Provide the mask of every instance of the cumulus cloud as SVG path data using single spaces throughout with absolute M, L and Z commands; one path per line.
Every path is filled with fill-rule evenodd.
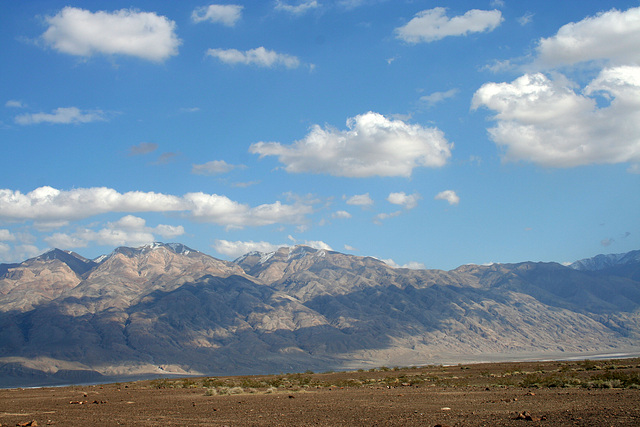
M 299 224 L 305 222 L 306 216 L 313 211 L 313 207 L 301 200 L 292 205 L 277 202 L 253 207 L 233 201 L 225 196 L 201 193 L 188 193 L 180 197 L 160 193 L 135 191 L 124 193 L 120 193 L 113 189 L 101 187 L 93 188 L 83 188 L 64 191 L 47 186 L 38 188 L 26 194 L 6 189 L 0 191 L 0 219 L 11 220 L 30 220 L 51 223 L 57 221 L 76 220 L 111 212 L 135 213 L 140 212 L 181 212 L 190 219 L 200 222 L 209 222 L 228 227 L 262 226 L 278 223 Z
M 418 200 L 422 197 L 417 193 L 413 193 L 415 194 L 408 195 L 403 192 L 399 192 L 397 193 L 390 193 L 387 199 L 388 202 L 394 204 L 403 206 L 406 209 L 412 209 L 416 207 L 418 203 Z
M 83 111 L 76 107 L 67 107 L 63 108 L 57 108 L 51 113 L 42 113 L 23 114 L 15 117 L 15 123 L 22 125 L 29 125 L 42 123 L 61 124 L 72 124 L 87 123 L 106 120 L 106 116 L 104 112 L 100 110 L 89 110 Z
M 347 120 L 348 129 L 343 131 L 328 127 L 323 128 L 315 124 L 306 137 L 288 146 L 275 142 L 260 142 L 251 145 L 250 152 L 264 157 L 273 155 L 278 157 L 280 162 L 285 165 L 285 170 L 292 173 L 312 173 L 359 178 L 375 176 L 400 176 L 409 177 L 415 167 L 442 167 L 450 156 L 451 146 L 440 129 L 408 124 L 400 120 L 393 120 L 375 112 L 369 112 Z
M 296 5 L 291 5 L 284 2 L 280 0 L 277 0 L 275 7 L 276 10 L 279 10 L 294 14 L 295 15 L 300 15 L 305 13 L 312 9 L 318 8 L 320 6 L 316 0 L 309 0 L 303 1 Z
M 231 228 L 241 228 L 247 226 L 261 226 L 279 223 L 298 224 L 305 222 L 305 217 L 313 211 L 312 206 L 298 202 L 292 205 L 283 204 L 278 201 L 271 204 L 265 204 L 253 207 L 233 201 L 226 197 L 214 194 L 198 193 L 187 193 L 184 198 L 188 204 L 189 216 L 196 221 L 216 223 Z
M 579 93 L 574 90 L 576 84 L 561 77 L 552 79 L 541 73 L 527 74 L 509 83 L 486 83 L 473 96 L 472 108 L 485 107 L 497 113 L 493 118 L 498 124 L 488 130 L 494 142 L 505 149 L 504 159 L 508 161 L 527 160 L 544 166 L 557 167 L 568 167 L 599 163 L 640 162 L 640 66 L 621 66 L 605 69 Z M 610 104 L 603 106 L 598 106 L 597 96 Z
M 338 211 L 337 211 L 332 214 L 332 218 L 341 219 L 348 219 L 352 217 L 352 216 L 349 212 L 342 210 Z
M 137 57 L 151 61 L 160 62 L 178 53 L 178 48 L 181 43 L 175 33 L 176 23 L 164 17 L 151 12 L 142 12 L 131 9 L 124 9 L 113 12 L 99 11 L 94 13 L 87 10 L 71 7 L 65 7 L 57 15 L 45 18 L 49 26 L 42 36 L 45 43 L 60 52 L 78 56 L 88 57 L 97 54 L 115 55 L 119 54 Z
M 133 156 L 134 155 L 142 155 L 147 154 L 153 152 L 158 149 L 158 144 L 149 142 L 141 142 L 140 144 L 133 146 L 129 148 L 129 155 Z
M 370 197 L 369 193 L 365 193 L 365 194 L 350 196 L 346 201 L 346 203 L 350 205 L 363 206 L 369 206 L 373 205 L 374 201 Z
M 174 196 L 151 192 L 129 192 L 122 194 L 112 189 L 103 187 L 73 189 L 68 191 L 59 190 L 45 185 L 25 194 L 7 189 L 0 190 L 0 218 L 15 220 L 40 220 L 44 221 L 61 220 L 72 220 L 84 218 L 108 212 L 146 212 L 151 211 L 160 212 L 184 210 L 185 204 L 181 198 Z
M 560 66 L 595 60 L 606 61 L 616 65 L 640 65 L 640 44 L 636 41 L 640 39 L 640 6 L 623 11 L 619 11 L 615 9 L 586 18 L 581 21 L 564 25 L 554 36 L 540 40 L 537 47 L 538 63 L 549 66 Z
M 446 8 L 441 7 L 437 7 L 432 9 L 421 11 L 410 21 L 405 25 L 395 29 L 397 37 L 409 43 L 430 42 L 436 41 L 448 36 L 463 36 L 471 33 L 486 32 L 493 31 L 503 20 L 501 11 L 495 10 L 487 11 L 474 9 L 468 11 L 463 15 L 450 18 L 446 16 Z
M 201 7 L 194 10 L 191 16 L 192 20 L 196 23 L 207 21 L 214 23 L 219 23 L 229 27 L 233 27 L 241 17 L 243 6 L 237 5 L 224 5 L 212 4 L 212 5 Z
M 248 65 L 255 65 L 261 67 L 270 68 L 278 66 L 282 66 L 293 69 L 299 67 L 300 61 L 297 57 L 268 50 L 263 47 L 249 50 L 243 52 L 235 49 L 209 49 L 206 54 L 209 56 L 217 58 L 224 63 L 233 65 L 237 64 Z
M 14 241 L 15 239 L 15 237 L 9 230 L 5 229 L 0 229 L 0 241 Z
M 434 198 L 436 200 L 443 200 L 447 201 L 450 205 L 458 205 L 460 200 L 459 196 L 452 190 L 446 190 L 437 194 Z
M 231 171 L 236 168 L 241 167 L 241 166 L 234 165 L 226 163 L 224 160 L 214 160 L 203 164 L 195 165 L 197 164 L 192 165 L 192 173 L 200 175 L 213 175 L 226 173 Z
M 452 89 L 442 92 L 436 92 L 420 97 L 420 101 L 424 103 L 429 107 L 431 107 L 447 99 L 452 98 L 458 93 L 458 89 Z
M 159 225 L 155 228 L 147 226 L 144 219 L 131 215 L 127 215 L 116 221 L 107 223 L 105 227 L 98 230 L 93 230 L 89 228 L 83 228 L 76 230 L 73 234 L 60 233 L 56 233 L 43 239 L 51 246 L 62 248 L 72 248 L 85 247 L 92 243 L 107 246 L 138 246 L 156 241 L 154 233 L 166 238 L 172 238 L 184 234 L 184 228 L 181 226 Z

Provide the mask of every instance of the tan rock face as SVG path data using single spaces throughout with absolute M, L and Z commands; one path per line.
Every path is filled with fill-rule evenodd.
M 31 309 L 42 302 L 49 301 L 58 297 L 65 291 L 73 288 L 81 282 L 81 278 L 65 263 L 56 259 L 52 260 L 39 260 L 35 259 L 26 262 L 14 268 L 9 269 L 6 275 L 0 281 L 0 293 L 3 297 L 3 302 L 0 306 L 0 311 L 7 311 L 16 310 L 23 311 Z

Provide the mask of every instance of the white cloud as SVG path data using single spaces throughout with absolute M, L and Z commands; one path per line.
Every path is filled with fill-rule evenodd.
M 395 29 L 397 37 L 409 43 L 430 42 L 438 40 L 448 36 L 462 36 L 470 33 L 485 32 L 494 30 L 503 20 L 501 12 L 497 10 L 487 11 L 474 9 L 468 11 L 463 15 L 450 18 L 446 16 L 446 8 L 441 7 L 437 7 L 432 9 L 421 11 L 410 21 L 404 26 Z
M 452 190 L 446 190 L 437 194 L 434 198 L 436 200 L 443 200 L 447 201 L 450 205 L 458 205 L 460 200 L 459 196 Z
M 193 11 L 191 17 L 194 22 L 198 23 L 204 21 L 209 21 L 213 23 L 219 23 L 229 27 L 233 27 L 241 17 L 243 6 L 237 5 L 221 5 L 214 4 L 198 8 Z
M 213 175 L 226 173 L 231 171 L 236 168 L 241 166 L 232 165 L 227 163 L 223 160 L 213 160 L 215 161 L 210 161 L 204 164 L 196 165 L 197 164 L 192 165 L 192 173 L 200 175 Z
M 436 92 L 420 97 L 420 101 L 426 104 L 431 107 L 447 99 L 454 97 L 458 93 L 458 89 L 452 89 L 442 92 Z
M 226 197 L 214 194 L 196 193 L 189 193 L 184 196 L 189 205 L 190 217 L 197 221 L 214 223 L 231 228 L 241 228 L 247 226 L 261 226 L 279 223 L 298 224 L 305 222 L 305 217 L 313 211 L 312 206 L 300 203 L 289 206 L 278 201 L 271 204 L 265 204 L 253 207 L 233 201 Z
M 214 244 L 211 246 L 219 253 L 231 257 L 236 258 L 250 252 L 260 252 L 267 253 L 276 251 L 281 247 L 289 246 L 285 244 L 278 245 L 263 241 L 259 242 L 247 241 L 232 241 L 216 239 Z
M 287 244 L 274 244 L 263 241 L 258 242 L 250 241 L 231 241 L 219 239 L 216 239 L 214 244 L 212 246 L 217 252 L 230 257 L 237 258 L 250 252 L 257 252 L 268 253 L 276 251 L 283 247 L 292 247 Z M 329 245 L 322 241 L 306 241 L 302 244 L 317 249 L 332 250 Z
M 519 18 L 518 19 L 518 23 L 522 26 L 524 26 L 532 22 L 534 15 L 533 13 L 529 12 L 526 13 L 526 14 Z
M 338 211 L 337 211 L 332 214 L 332 217 L 338 219 L 348 219 L 352 217 L 352 216 L 349 212 L 342 210 Z
M 330 245 L 322 241 L 312 241 L 306 240 L 303 244 L 303 245 L 311 247 L 315 249 L 322 250 L 326 250 L 333 251 L 333 250 Z
M 306 137 L 288 146 L 275 142 L 260 142 L 251 145 L 250 152 L 264 156 L 277 155 L 280 162 L 286 165 L 284 170 L 294 173 L 306 172 L 358 178 L 376 176 L 400 176 L 409 177 L 415 167 L 442 167 L 449 157 L 452 145 L 448 143 L 442 131 L 436 128 L 428 128 L 417 125 L 408 124 L 400 120 L 391 120 L 378 113 L 369 112 L 347 120 L 348 130 L 342 131 L 332 128 L 323 128 L 315 124 Z
M 9 100 L 5 103 L 5 107 L 14 108 L 25 108 L 26 106 L 22 101 L 16 100 Z
M 206 54 L 216 58 L 225 63 L 233 65 L 237 64 L 252 65 L 269 68 L 277 66 L 284 66 L 287 68 L 299 68 L 300 62 L 297 57 L 285 54 L 278 53 L 274 51 L 265 49 L 263 46 L 258 48 L 249 50 L 244 52 L 234 49 L 209 49 Z
M 23 114 L 15 117 L 15 123 L 22 125 L 27 125 L 43 123 L 62 124 L 69 124 L 88 123 L 98 121 L 105 121 L 106 117 L 104 112 L 100 110 L 91 110 L 83 111 L 75 107 L 67 107 L 65 108 L 57 108 L 51 113 L 43 113 Z
M 105 227 L 96 231 L 88 228 L 81 228 L 71 234 L 61 233 L 56 233 L 43 239 L 51 246 L 65 249 L 72 248 L 85 247 L 92 243 L 107 246 L 138 246 L 156 241 L 154 234 L 158 234 L 166 238 L 172 238 L 184 234 L 184 228 L 181 226 L 173 226 L 161 224 L 154 228 L 147 226 L 144 219 L 131 215 L 127 215 L 116 221 L 107 223 Z
M 373 222 L 378 225 L 382 225 L 382 221 L 392 218 L 400 216 L 402 213 L 402 211 L 394 211 L 396 212 L 388 213 L 383 213 L 377 214 L 374 218 Z
M 640 6 L 623 12 L 613 9 L 595 16 L 586 18 L 576 23 L 570 23 L 561 27 L 557 34 L 549 38 L 541 39 L 537 47 L 538 60 L 541 64 L 549 66 L 560 66 L 595 60 L 605 60 L 617 65 L 624 64 L 640 64 L 640 44 L 636 41 L 640 40 Z
M 28 244 L 20 244 L 12 247 L 11 245 L 4 243 L 0 242 L 0 261 L 9 263 L 14 262 L 21 262 L 27 259 L 32 258 L 44 252 L 34 245 Z
M 129 151 L 129 155 L 142 155 L 147 154 L 153 152 L 158 149 L 158 144 L 154 143 L 146 142 L 141 142 L 140 144 L 133 146 L 130 147 Z
M 640 66 L 622 66 L 604 69 L 580 94 L 574 91 L 575 84 L 560 76 L 553 80 L 540 73 L 524 75 L 510 83 L 486 83 L 473 96 L 472 108 L 485 107 L 497 113 L 493 118 L 498 124 L 488 130 L 494 142 L 505 149 L 504 159 L 508 161 L 527 160 L 544 166 L 565 167 L 602 163 L 640 162 Z M 601 96 L 604 101 L 609 101 L 609 105 L 599 107 L 595 96 Z
M 59 220 L 71 220 L 84 218 L 108 212 L 147 212 L 151 211 L 160 212 L 185 210 L 185 203 L 180 197 L 150 192 L 129 192 L 122 194 L 110 188 L 100 187 L 62 191 L 45 185 L 25 194 L 7 189 L 0 190 L 0 218 L 24 220 L 40 220 L 44 221 Z
M 117 54 L 133 56 L 152 61 L 160 62 L 178 53 L 178 47 L 181 43 L 175 33 L 176 23 L 163 16 L 148 12 L 141 12 L 130 9 L 124 9 L 113 12 L 100 11 L 93 13 L 87 10 L 70 7 L 66 7 L 54 16 L 45 18 L 49 27 L 42 36 L 45 42 L 57 51 L 73 55 L 89 57 L 95 54 L 101 54 L 112 55 Z
M 415 270 L 421 270 L 426 269 L 426 266 L 422 263 L 417 262 L 413 261 L 403 265 L 399 265 L 392 259 L 384 259 L 380 261 L 382 261 L 388 265 L 389 266 L 395 268 L 403 268 Z
M 110 212 L 169 212 L 182 211 L 191 219 L 201 222 L 210 222 L 229 227 L 259 226 L 280 223 L 299 224 L 305 222 L 305 217 L 313 211 L 313 207 L 300 201 L 292 205 L 283 204 L 278 201 L 271 204 L 265 204 L 253 207 L 233 201 L 226 197 L 214 194 L 196 193 L 188 193 L 181 197 L 159 193 L 134 191 L 122 194 L 110 188 L 91 188 L 63 191 L 48 187 L 40 187 L 27 194 L 5 189 L 0 191 L 0 218 L 11 220 L 32 220 L 46 222 L 76 220 Z
M 14 241 L 15 239 L 15 237 L 9 230 L 5 229 L 0 229 L 0 241 Z
M 320 6 L 316 0 L 307 0 L 303 1 L 296 5 L 290 5 L 280 0 L 276 1 L 275 9 L 291 13 L 295 15 L 300 15 L 312 9 L 318 8 Z
M 408 195 L 403 192 L 399 192 L 397 193 L 390 193 L 387 199 L 388 202 L 394 204 L 403 206 L 406 209 L 412 209 L 416 207 L 421 197 L 418 193 L 413 193 L 415 194 Z
M 346 202 L 348 205 L 365 206 L 369 206 L 373 205 L 374 201 L 370 197 L 369 193 L 364 193 L 366 194 L 359 195 L 355 195 L 347 199 Z
M 184 235 L 185 231 L 183 226 L 174 226 L 163 224 L 161 224 L 155 227 L 154 232 L 166 239 L 172 239 L 179 236 Z

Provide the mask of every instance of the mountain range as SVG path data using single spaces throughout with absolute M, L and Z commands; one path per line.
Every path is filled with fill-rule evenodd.
M 449 271 L 394 268 L 377 259 L 302 246 L 285 247 L 271 253 L 251 252 L 230 263 L 178 244 L 154 243 L 137 248 L 119 247 L 110 254 L 92 260 L 70 251 L 55 249 L 21 263 L 0 265 L 0 387 L 108 381 L 154 376 L 251 374 L 416 365 L 475 361 L 583 357 L 597 354 L 640 353 L 640 250 L 618 255 L 602 255 L 570 264 L 527 262 L 513 264 L 465 265 Z

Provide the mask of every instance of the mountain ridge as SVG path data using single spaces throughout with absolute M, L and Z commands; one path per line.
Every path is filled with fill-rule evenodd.
M 0 374 L 15 383 L 56 383 L 55 370 L 76 366 L 80 376 L 107 378 L 177 374 L 233 374 L 338 369 L 386 365 L 408 365 L 492 357 L 506 359 L 593 352 L 640 351 L 640 281 L 628 272 L 640 265 L 632 261 L 600 271 L 583 271 L 556 263 L 523 262 L 515 264 L 465 265 L 449 271 L 394 268 L 377 259 L 303 246 L 284 248 L 268 253 L 250 252 L 230 263 L 179 244 L 154 243 L 137 248 L 119 247 L 98 262 L 58 249 L 13 266 L 0 275 Z M 92 263 L 92 268 L 79 275 L 68 263 Z M 46 360 L 47 369 L 30 361 Z

